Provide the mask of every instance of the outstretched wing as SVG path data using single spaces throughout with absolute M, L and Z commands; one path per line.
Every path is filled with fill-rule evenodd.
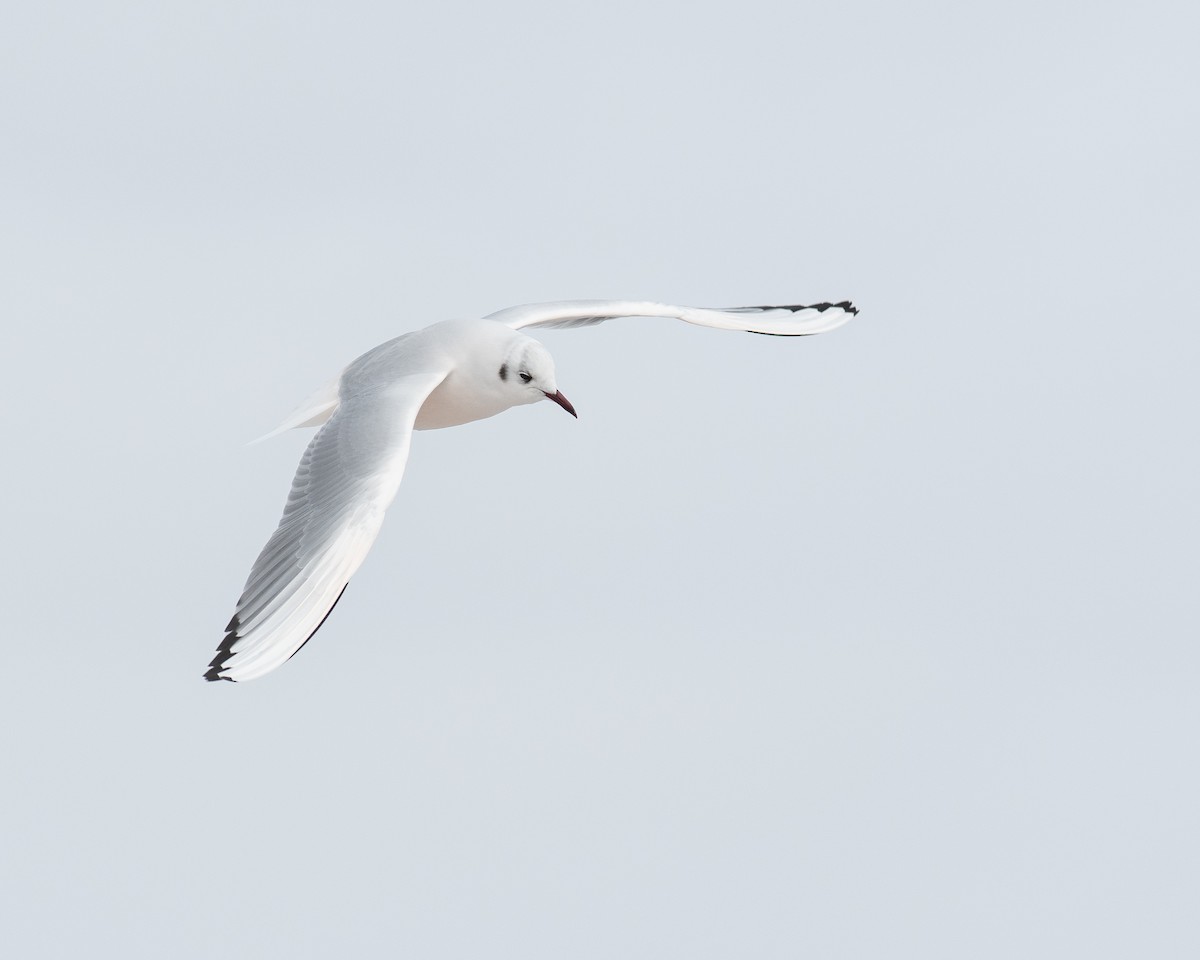
M 242 681 L 260 677 L 288 659 L 316 632 L 363 561 L 379 531 L 386 510 L 398 490 L 408 455 L 413 424 L 421 405 L 447 372 L 405 375 L 380 388 L 341 400 L 335 413 L 316 434 L 301 459 L 281 521 L 254 564 L 226 634 L 205 676 L 208 680 Z
M 807 305 L 733 307 L 729 308 L 700 308 L 641 301 L 576 300 L 531 304 L 507 308 L 486 317 L 517 329 L 532 327 L 568 328 L 591 325 L 618 317 L 664 317 L 677 319 L 701 326 L 779 336 L 802 336 L 828 332 L 849 321 L 859 311 L 848 301 Z

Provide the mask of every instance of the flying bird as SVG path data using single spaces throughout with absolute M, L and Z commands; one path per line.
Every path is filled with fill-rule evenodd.
M 557 385 L 553 360 L 542 344 L 519 331 L 529 328 L 576 328 L 622 317 L 668 317 L 703 326 L 778 336 L 805 336 L 831 331 L 858 313 L 849 301 L 808 305 L 697 308 L 648 302 L 579 300 L 510 307 L 480 319 L 443 321 L 385 342 L 352 361 L 337 378 L 313 396 L 268 437 L 296 427 L 320 426 L 301 458 L 279 525 L 254 563 L 224 637 L 204 677 L 209 681 L 258 679 L 294 655 L 319 630 L 368 553 L 401 482 L 413 430 L 443 428 L 491 417 L 512 407 L 548 399 L 576 417 L 576 411 Z

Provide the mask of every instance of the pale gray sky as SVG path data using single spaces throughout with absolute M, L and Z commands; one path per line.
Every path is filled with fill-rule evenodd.
M 1193 957 L 1200 954 L 1196 624 L 1199 200 L 1197 14 L 1185 4 L 746 3 L 731 4 L 38 3 L 0 14 L 0 310 L 4 318 L 6 691 L 0 703 L 5 780 L 0 872 L 6 951 L 20 957 L 858 958 Z M 706 305 L 854 298 L 862 315 L 832 335 L 789 342 L 646 320 L 544 334 L 579 422 L 547 403 L 416 439 L 405 481 L 379 542 L 334 615 L 302 653 L 266 679 L 236 686 L 201 681 L 253 557 L 274 526 L 306 434 L 243 448 L 360 351 L 407 329 L 521 302 L 570 297 L 633 297 Z

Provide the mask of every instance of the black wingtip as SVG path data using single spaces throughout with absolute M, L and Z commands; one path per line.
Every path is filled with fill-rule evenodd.
M 231 647 L 238 638 L 237 632 L 240 627 L 240 622 L 236 613 L 226 627 L 227 633 L 217 649 L 216 654 L 208 666 L 208 670 L 202 675 L 207 682 L 223 680 L 236 683 L 231 677 L 220 676 L 220 672 L 233 653 Z
M 219 675 L 225 665 L 233 655 L 232 646 L 239 637 L 238 633 L 241 623 L 236 613 L 226 627 L 227 633 L 218 648 L 215 656 L 208 666 L 208 670 L 202 675 L 206 681 L 223 681 L 236 682 L 232 677 Z M 344 594 L 348 583 L 344 586 L 325 615 L 305 640 L 289 657 L 293 656 L 309 642 L 315 634 L 324 624 Z
M 778 307 L 764 306 L 757 308 L 762 310 L 785 309 L 795 313 L 805 310 L 813 309 L 822 314 L 829 309 L 834 308 L 840 309 L 852 315 L 857 315 L 858 310 L 851 301 L 845 300 L 838 302 L 823 302 L 814 304 L 796 305 L 787 305 Z
M 823 313 L 829 309 L 834 308 L 839 309 L 853 316 L 857 315 L 859 311 L 851 301 L 846 300 L 835 303 L 827 302 L 799 305 L 766 305 L 744 308 L 745 311 L 756 310 L 760 311 L 785 310 L 795 313 L 806 310 L 815 310 L 819 313 Z M 751 330 L 747 332 L 757 335 L 779 337 L 806 336 L 809 334 L 782 333 L 757 330 Z

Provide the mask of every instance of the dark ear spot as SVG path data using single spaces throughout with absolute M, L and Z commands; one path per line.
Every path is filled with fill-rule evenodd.
M 508 367 L 507 363 L 503 363 L 499 370 L 499 377 L 502 381 L 506 381 L 508 377 Z

